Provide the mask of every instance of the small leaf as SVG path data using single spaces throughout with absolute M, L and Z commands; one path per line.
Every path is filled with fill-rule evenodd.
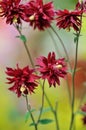
M 27 122 L 30 116 L 29 110 L 25 115 L 25 124 Z M 32 109 L 31 112 L 34 112 L 35 110 L 36 109 Z
M 24 42 L 28 41 L 27 40 L 25 36 L 23 35 L 19 36 L 16 36 L 16 38 L 19 38 Z
M 25 124 L 27 122 L 30 116 L 30 113 L 28 111 L 25 115 Z
M 80 114 L 84 116 L 86 116 L 86 112 L 80 111 L 78 111 L 74 114 Z
M 39 120 L 39 122 L 40 124 L 45 125 L 53 122 L 53 120 L 51 119 L 43 119 Z
M 27 40 L 25 36 L 23 35 L 21 35 L 20 38 L 23 42 L 26 42 Z
M 40 121 L 39 119 L 39 124 L 44 125 L 46 125 L 53 122 L 53 120 L 51 119 L 41 119 Z M 36 123 L 31 123 L 30 126 L 34 126 L 35 124 Z
M 78 39 L 78 37 L 75 37 L 74 39 L 74 43 L 76 43 Z
M 35 126 L 35 123 L 32 123 L 28 126 Z

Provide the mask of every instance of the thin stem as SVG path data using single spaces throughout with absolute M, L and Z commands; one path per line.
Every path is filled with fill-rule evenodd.
M 75 96 L 75 77 L 77 65 L 78 51 L 79 38 L 80 36 L 82 23 L 82 14 L 81 16 L 81 20 L 80 18 L 81 22 L 81 25 L 78 33 L 76 34 L 77 38 L 76 44 L 75 57 L 75 61 L 74 68 L 72 76 L 72 84 L 73 82 L 72 91 L 72 105 L 71 103 L 72 108 L 72 112 L 71 119 L 70 126 L 69 130 L 72 130 L 74 119 L 74 110 Z
M 62 40 L 58 34 L 52 26 L 51 27 L 52 31 L 53 31 L 59 40 L 63 48 L 68 62 L 70 69 L 71 73 L 72 72 L 72 68 L 71 65 L 67 51 Z
M 68 130 L 72 130 L 74 118 L 74 108 L 75 94 L 75 82 L 74 82 L 76 70 L 77 63 L 77 59 L 78 49 L 78 40 L 76 44 L 76 50 L 75 59 L 74 72 L 73 70 L 72 81 L 73 85 L 72 90 L 72 114 L 71 118 L 70 129 Z
M 30 110 L 31 108 L 29 103 L 28 102 L 28 98 L 29 97 L 25 96 L 26 101 L 27 109 L 30 114 L 31 118 L 35 128 L 35 130 L 39 130 L 37 128 L 37 126 L 35 122 L 34 118 Z
M 70 70 L 72 73 L 72 69 L 71 65 L 67 51 L 62 40 L 56 31 L 55 31 L 53 27 L 51 25 L 51 28 L 58 38 L 64 50 L 65 54 L 67 58 L 68 63 L 69 63 Z M 69 87 L 68 77 L 66 81 L 68 94 L 69 96 L 69 103 L 71 99 L 71 93 Z M 48 31 L 51 37 L 54 42 L 54 45 L 55 47 L 57 51 L 58 49 L 58 47 L 55 41 L 54 40 L 54 39 L 51 33 Z M 61 55 L 59 51 L 56 53 L 59 54 L 60 57 Z
M 71 92 L 69 83 L 68 78 L 68 77 L 67 75 L 66 81 L 67 91 L 68 91 L 69 103 L 71 106 Z
M 43 81 L 42 94 L 42 104 L 39 116 L 36 124 L 38 125 L 39 122 L 41 117 L 44 105 L 44 90 L 45 80 Z
M 51 32 L 48 30 L 48 32 L 53 42 L 54 46 L 55 49 L 58 56 L 61 57 L 62 57 L 61 53 L 60 52 L 56 42 Z
M 59 130 L 59 125 L 57 115 L 57 109 L 58 105 L 56 101 L 56 103 L 54 113 L 55 120 L 56 124 L 56 130 Z
M 48 97 L 44 90 L 43 90 L 44 92 L 43 92 L 46 99 L 51 109 L 51 110 L 53 114 L 55 119 L 55 122 L 56 122 L 56 130 L 59 130 L 59 123 L 58 123 L 58 118 L 57 118 L 57 102 L 55 107 L 55 111 Z M 40 81 L 40 85 L 42 86 Z M 44 89 L 42 88 L 42 89 Z M 40 118 L 38 120 L 40 119 Z
M 26 41 L 23 41 L 24 46 L 28 55 L 30 61 L 33 68 L 35 68 L 34 65 L 30 52 L 27 46 L 27 45 Z M 21 37 L 22 37 L 23 34 L 22 33 L 19 27 L 20 26 L 15 25 L 14 26 L 18 32 Z
M 24 42 L 24 46 L 26 50 L 31 63 L 32 67 L 35 68 L 34 65 L 30 52 L 27 46 L 26 42 Z

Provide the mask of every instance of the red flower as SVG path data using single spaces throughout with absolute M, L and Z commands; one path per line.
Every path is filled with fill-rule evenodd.
M 82 10 L 83 13 L 86 13 L 86 0 L 83 0 L 83 2 L 78 2 L 76 5 L 76 10 Z
M 86 112 L 86 104 L 83 104 L 85 105 L 81 107 L 81 110 L 84 112 Z
M 59 28 L 60 30 L 61 28 L 70 30 L 70 28 L 72 28 L 76 31 L 79 31 L 80 25 L 81 27 L 81 22 L 80 18 L 81 14 L 81 11 L 77 10 L 71 11 L 64 9 L 66 10 L 58 10 L 57 12 L 57 16 L 56 21 L 57 19 L 57 25 Z
M 19 68 L 18 64 L 16 69 L 8 68 L 7 69 L 6 74 L 10 77 L 7 77 L 8 81 L 7 83 L 9 84 L 13 84 L 13 86 L 8 89 L 16 93 L 19 98 L 21 95 L 21 94 L 28 95 L 26 94 L 30 93 L 34 92 L 35 87 L 39 86 L 38 85 L 38 84 L 36 80 L 40 78 L 38 76 L 34 74 L 34 70 L 29 68 L 28 66 L 24 67 L 23 69 Z
M 86 112 L 86 104 L 84 104 L 81 108 L 81 109 L 85 114 Z M 86 125 L 86 115 L 81 119 L 83 120 L 83 124 Z
M 85 116 L 81 119 L 83 120 L 83 124 L 86 125 L 86 116 Z
M 21 23 L 21 19 L 24 19 L 25 14 L 24 13 L 25 6 L 22 4 L 20 4 L 21 0 L 4 0 L 0 2 L 0 6 L 1 10 L 0 15 L 1 17 L 5 17 L 6 19 L 6 23 L 9 24 L 16 23 L 20 24 Z
M 54 12 L 53 3 L 51 2 L 49 2 L 45 4 L 44 5 L 42 0 L 31 0 L 31 1 L 27 3 L 27 8 L 25 14 L 26 12 L 26 21 L 30 23 L 30 25 L 34 27 L 34 29 L 37 28 L 40 30 L 44 30 L 44 28 L 50 27 L 50 24 L 51 22 L 54 18 L 55 10 Z
M 55 88 L 57 83 L 59 86 L 60 84 L 60 78 L 59 80 L 60 77 L 64 78 L 67 73 L 66 71 L 67 69 L 64 59 L 65 58 L 59 59 L 57 60 L 55 56 L 55 55 L 54 51 L 53 53 L 49 53 L 47 58 L 43 56 L 37 59 L 37 62 L 39 66 L 38 69 L 41 75 L 41 78 L 46 79 L 47 79 L 50 86 L 53 85 L 54 85 Z

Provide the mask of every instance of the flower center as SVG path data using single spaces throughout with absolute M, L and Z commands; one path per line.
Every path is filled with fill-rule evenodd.
M 62 67 L 61 63 L 60 65 L 59 63 L 56 67 L 56 68 L 61 69 Z
M 31 21 L 35 20 L 35 14 L 34 14 L 30 16 L 29 19 Z
M 23 94 L 26 89 L 24 85 L 22 86 L 21 86 L 20 90 Z
M 14 15 L 13 22 L 13 23 L 17 23 L 17 19 Z

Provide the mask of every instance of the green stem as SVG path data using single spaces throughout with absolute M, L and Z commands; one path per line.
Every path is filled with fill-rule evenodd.
M 56 130 L 59 130 L 59 125 L 57 115 L 57 105 L 58 105 L 56 101 L 56 103 L 54 113 L 55 120 L 56 124 Z
M 64 50 L 65 54 L 67 58 L 68 63 L 69 63 L 70 70 L 72 73 L 72 69 L 71 65 L 67 51 L 62 40 L 58 34 L 51 25 L 51 28 L 56 35 L 60 42 Z M 72 103 L 70 102 L 71 100 L 71 93 L 69 87 L 68 77 L 67 76 L 66 85 L 67 83 L 67 88 L 69 99 L 69 103 Z M 58 50 L 58 48 L 58 47 L 55 41 L 54 40 L 54 39 L 51 33 L 49 31 L 49 33 L 51 37 L 54 42 L 54 45 L 57 50 Z M 59 51 L 56 53 L 60 55 L 58 56 L 61 56 L 60 52 Z M 59 52 L 59 53 L 58 53 L 58 52 Z
M 30 110 L 31 108 L 29 103 L 28 102 L 28 98 L 29 97 L 25 96 L 26 101 L 27 109 L 30 114 L 31 118 L 35 128 L 35 130 L 39 130 L 37 128 L 37 126 L 35 122 L 34 118 Z
M 72 68 L 71 65 L 67 51 L 62 40 L 58 34 L 52 26 L 51 27 L 52 31 L 53 31 L 59 40 L 63 48 L 68 62 L 70 69 L 71 73 L 72 72 Z
M 38 125 L 39 122 L 41 117 L 44 105 L 44 89 L 45 81 L 44 79 L 42 90 L 42 104 L 39 116 L 36 124 Z
M 48 30 L 48 32 L 53 42 L 54 46 L 55 49 L 58 56 L 58 57 L 62 57 L 61 53 L 60 52 L 56 42 L 51 32 Z
M 35 68 L 31 55 L 27 45 L 26 41 L 23 41 L 24 46 L 28 55 L 30 61 L 33 68 Z M 19 27 L 20 26 L 15 25 L 14 26 L 18 32 L 21 37 L 22 37 L 23 34 L 22 33 Z
M 81 20 L 80 18 L 81 22 L 81 25 L 78 33 L 76 34 L 77 38 L 76 45 L 75 56 L 75 60 L 74 69 L 72 75 L 72 85 L 73 83 L 72 90 L 72 105 L 71 103 L 72 108 L 72 112 L 71 119 L 70 126 L 69 130 L 72 130 L 73 126 L 74 118 L 75 114 L 74 116 L 74 110 L 75 96 L 75 80 L 74 82 L 75 78 L 75 77 L 77 65 L 78 51 L 79 38 L 80 36 L 82 24 L 82 16 L 83 12 L 81 15 Z
M 74 82 L 76 70 L 77 65 L 77 61 L 78 49 L 78 41 L 76 44 L 76 48 L 75 61 L 74 69 L 72 77 L 72 81 L 73 85 L 72 90 L 72 105 L 71 103 L 72 109 L 72 114 L 71 118 L 70 129 L 68 130 L 72 130 L 74 118 L 74 108 L 75 94 L 75 82 Z

